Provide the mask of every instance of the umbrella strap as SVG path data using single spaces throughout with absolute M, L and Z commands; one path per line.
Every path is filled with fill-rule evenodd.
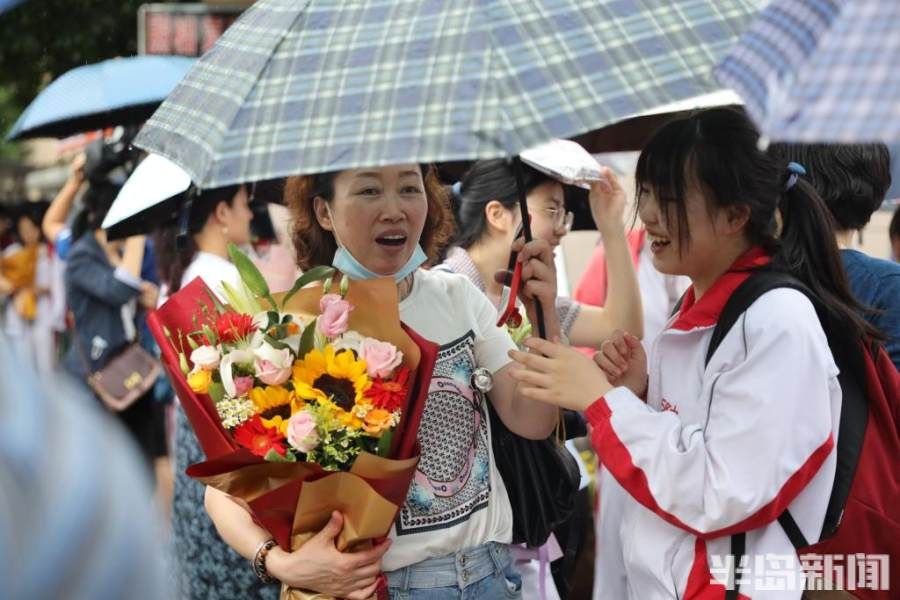
M 533 237 L 530 225 L 530 221 L 527 203 L 527 196 L 524 184 L 524 178 L 521 158 L 518 155 L 512 158 L 512 166 L 516 181 L 520 211 L 522 222 L 522 230 L 526 243 L 532 241 Z M 537 324 L 537 329 L 539 337 L 546 339 L 546 328 L 544 318 L 543 309 L 539 300 L 536 297 L 534 300 L 536 312 Z
M 199 194 L 199 189 L 192 184 L 185 195 L 186 199 L 184 204 L 181 208 L 178 221 L 178 231 L 175 242 L 176 248 L 179 252 L 184 251 L 187 247 L 190 234 L 190 217 L 193 201 Z

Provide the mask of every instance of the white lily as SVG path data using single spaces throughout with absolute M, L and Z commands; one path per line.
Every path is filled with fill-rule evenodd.
M 221 282 L 222 292 L 231 308 L 240 313 L 251 315 L 256 315 L 264 310 L 258 300 L 242 280 L 233 285 L 225 281 Z
M 254 353 L 248 350 L 235 349 L 224 356 L 221 360 L 219 366 L 219 371 L 223 387 L 227 398 L 234 398 L 237 392 L 233 374 L 233 365 L 236 364 L 252 366 L 254 359 Z

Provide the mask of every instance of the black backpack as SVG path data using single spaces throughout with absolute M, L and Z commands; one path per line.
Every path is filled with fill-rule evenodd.
M 706 365 L 739 317 L 761 296 L 772 289 L 785 288 L 798 290 L 812 302 L 827 337 L 830 349 L 840 372 L 838 377 L 842 392 L 842 404 L 837 445 L 837 464 L 833 486 L 820 536 L 817 540 L 808 541 L 787 509 L 777 519 L 797 552 L 889 552 L 897 550 L 898 542 L 890 532 L 900 525 L 897 508 L 893 508 L 900 486 L 897 470 L 884 470 L 885 465 L 895 465 L 900 456 L 900 418 L 900 377 L 883 348 L 873 344 L 868 347 L 847 342 L 851 337 L 845 327 L 827 311 L 824 305 L 811 290 L 793 275 L 765 267 L 756 270 L 735 291 L 725 305 L 714 330 L 705 358 Z M 732 534 L 730 555 L 734 557 L 732 569 L 738 568 L 746 551 L 746 533 Z M 729 579 L 735 583 L 726 591 L 725 600 L 738 600 L 740 579 L 732 572 Z M 890 590 L 897 584 L 897 566 L 891 565 Z M 865 514 L 858 509 L 861 504 L 866 507 Z M 851 523 L 838 530 L 844 520 Z M 881 597 L 879 592 L 871 597 Z

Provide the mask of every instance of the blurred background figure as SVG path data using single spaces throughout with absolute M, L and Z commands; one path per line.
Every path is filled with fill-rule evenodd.
M 792 161 L 801 164 L 806 172 L 805 177 L 823 199 L 834 220 L 838 247 L 852 293 L 863 306 L 873 309 L 862 316 L 886 337 L 885 346 L 895 366 L 900 367 L 900 267 L 897 263 L 872 256 L 857 249 L 856 241 L 876 210 L 881 206 L 892 181 L 890 152 L 885 144 L 797 144 L 780 143 L 771 145 L 768 152 L 785 166 Z
M 121 186 L 101 171 L 87 175 L 90 181 L 82 199 L 83 207 L 72 227 L 72 244 L 67 256 L 65 275 L 66 300 L 73 319 L 74 329 L 71 343 L 64 360 L 65 369 L 82 381 L 102 367 L 128 344 L 138 339 L 141 330 L 138 314 L 156 307 L 158 292 L 157 285 L 142 278 L 145 249 L 145 236 L 134 236 L 123 241 L 109 241 L 100 225 Z M 165 430 L 164 405 L 157 401 L 152 389 L 130 406 L 116 415 L 128 429 L 142 450 L 148 466 L 154 469 L 163 506 L 167 506 L 171 493 L 172 470 L 169 464 Z
M 204 507 L 205 485 L 187 476 L 184 469 L 206 459 L 192 428 L 179 403 L 175 402 L 175 431 L 174 435 L 175 477 L 172 510 L 172 549 L 177 567 L 173 574 L 179 598 L 202 600 L 221 598 L 275 598 L 280 590 L 277 586 L 263 584 L 246 566 L 247 562 L 221 539 Z M 203 191 L 180 210 L 187 210 L 185 238 L 178 243 L 179 228 L 176 223 L 159 229 L 154 237 L 157 254 L 157 266 L 162 283 L 160 303 L 199 276 L 222 301 L 221 282 L 236 285 L 240 279 L 237 269 L 230 261 L 227 250 L 229 243 L 244 247 L 251 242 L 251 221 L 254 215 L 248 203 L 248 186 L 235 185 Z M 287 274 L 294 271 L 289 264 Z
M 9 337 L 15 340 L 23 355 L 36 366 L 39 372 L 46 374 L 54 369 L 56 361 L 56 333 L 64 329 L 61 274 L 56 265 L 57 261 L 52 249 L 42 236 L 40 225 L 42 216 L 47 207 L 47 203 L 23 203 L 15 210 L 15 241 L 4 250 L 0 262 L 9 297 L 4 314 L 4 327 Z
M 895 262 L 900 262 L 900 203 L 898 203 L 894 211 L 894 213 L 889 226 L 889 234 L 892 252 L 892 257 Z
M 16 353 L 11 351 L 9 340 L 0 333 L 0 471 L 0 579 L 3 583 L 3 597 L 12 600 L 63 598 L 70 600 L 129 598 L 137 600 L 167 599 L 173 597 L 165 587 L 158 514 L 154 509 L 149 482 L 133 445 L 114 420 L 106 417 L 77 387 L 60 383 L 48 388 L 55 379 L 45 378 L 43 387 L 33 369 Z

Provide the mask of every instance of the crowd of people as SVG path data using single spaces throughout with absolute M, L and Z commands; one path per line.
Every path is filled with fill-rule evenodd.
M 641 152 L 635 173 L 637 226 L 629 226 L 628 193 L 611 168 L 590 186 L 590 211 L 602 240 L 572 295 L 558 288 L 553 255 L 572 226 L 562 183 L 535 168 L 522 167 L 533 241 L 522 240 L 517 178 L 510 162 L 500 159 L 475 162 L 456 185 L 440 181 L 434 167 L 399 165 L 288 178 L 284 188 L 296 261 L 289 272 L 332 264 L 353 279 L 394 277 L 400 292 L 400 318 L 441 348 L 434 374 L 491 372 L 491 391 L 429 396 L 419 433 L 422 485 L 461 480 L 456 493 L 400 510 L 397 534 L 365 551 L 340 553 L 333 543 L 343 520 L 338 512 L 321 532 L 294 552 L 272 547 L 263 565 L 276 584 L 261 581 L 248 565 L 272 536 L 231 498 L 184 475 L 186 467 L 205 459 L 187 419 L 164 378 L 125 411 L 114 413 L 138 445 L 170 525 L 170 571 L 181 598 L 276 598 L 280 583 L 337 597 L 369 599 L 384 571 L 392 598 L 570 598 L 578 554 L 585 550 L 585 535 L 570 535 L 596 522 L 594 598 L 694 597 L 717 586 L 706 561 L 734 553 L 732 533 L 746 533 L 746 557 L 796 554 L 777 517 L 789 509 L 805 539 L 819 539 L 836 476 L 842 400 L 836 349 L 882 344 L 896 369 L 900 365 L 900 208 L 889 227 L 895 261 L 869 256 L 853 248 L 855 234 L 866 226 L 890 187 L 890 156 L 885 146 L 775 144 L 761 150 L 755 126 L 740 109 L 711 109 L 674 120 L 660 129 Z M 81 157 L 73 163 L 69 180 L 50 206 L 28 205 L 6 219 L 2 258 L 3 330 L 20 355 L 45 375 L 60 367 L 81 383 L 134 341 L 156 351 L 143 323 L 147 313 L 198 276 L 216 292 L 239 277 L 226 248 L 252 245 L 250 185 L 205 190 L 186 205 L 186 218 L 146 235 L 111 241 L 100 226 L 122 184 L 104 175 L 93 177 Z M 582 420 L 599 459 L 595 498 L 584 488 L 570 528 L 556 531 L 543 549 L 511 546 L 514 513 L 491 449 L 487 402 L 509 430 L 527 439 L 544 439 L 555 431 L 560 407 Z M 521 301 L 530 323 L 545 322 L 547 339 L 528 338 L 519 347 L 498 323 L 511 248 L 523 265 Z M 779 287 L 757 297 L 708 356 L 716 326 L 734 292 L 758 270 L 787 274 L 805 290 Z M 799 598 L 799 593 L 770 596 L 747 580 L 740 591 L 755 598 Z

